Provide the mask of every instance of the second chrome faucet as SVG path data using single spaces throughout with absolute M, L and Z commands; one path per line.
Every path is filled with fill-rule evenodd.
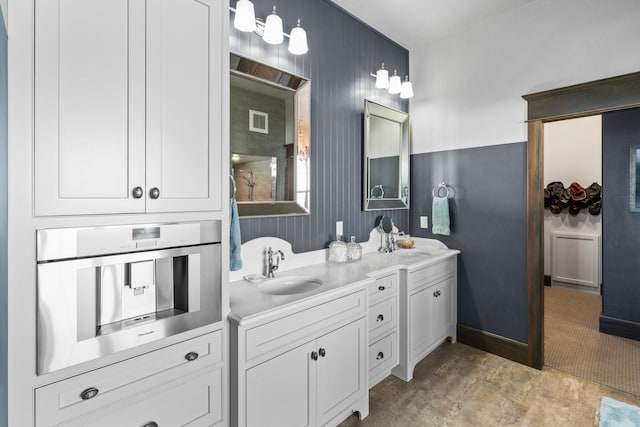
M 273 251 L 272 247 L 269 247 L 267 254 L 268 258 L 267 271 L 267 277 L 270 278 L 274 277 L 274 271 L 278 270 L 280 261 L 285 259 L 284 253 L 280 250 Z M 275 263 L 273 262 L 275 258 Z

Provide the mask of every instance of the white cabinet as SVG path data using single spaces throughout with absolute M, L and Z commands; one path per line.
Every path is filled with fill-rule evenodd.
M 391 373 L 391 369 L 398 364 L 398 337 L 397 333 L 398 323 L 398 272 L 377 278 L 368 288 L 369 296 L 369 307 L 368 311 L 369 329 L 368 344 L 369 388 L 374 386 Z
M 225 138 L 222 124 L 227 41 L 224 24 L 228 11 L 224 1 L 195 0 L 35 0 L 35 215 L 48 215 L 221 210 L 221 150 Z
M 55 425 L 70 426 L 161 425 L 179 425 L 200 426 L 223 425 L 223 387 L 222 332 L 218 331 L 73 377 L 35 389 L 36 427 Z
M 232 328 L 232 338 L 237 352 L 232 369 L 232 425 L 247 426 L 315 426 L 336 425 L 354 412 L 359 412 L 362 419 L 368 415 L 367 360 L 366 293 L 362 290 L 283 316 L 265 317 L 257 324 L 249 326 L 235 324 Z
M 410 381 L 413 377 L 414 366 L 445 340 L 449 338 L 452 342 L 456 342 L 457 302 L 457 290 L 456 259 L 454 254 L 453 256 L 435 264 L 417 269 L 403 272 L 403 277 L 400 288 L 400 339 L 399 346 L 400 364 L 391 371 L 396 376 L 406 381 Z

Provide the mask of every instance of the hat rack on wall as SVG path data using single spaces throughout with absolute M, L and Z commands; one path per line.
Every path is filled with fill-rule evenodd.
M 553 181 L 548 184 L 544 190 L 544 205 L 545 209 L 549 209 L 553 214 L 561 214 L 566 208 L 570 215 L 575 216 L 583 209 L 587 209 L 589 213 L 594 216 L 599 215 L 601 211 L 602 197 L 602 187 L 596 181 L 586 188 L 577 182 L 573 182 L 566 189 L 561 181 Z

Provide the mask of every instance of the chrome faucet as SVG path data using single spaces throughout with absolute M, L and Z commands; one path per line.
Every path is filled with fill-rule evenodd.
M 285 259 L 284 253 L 280 250 L 273 251 L 270 246 L 267 253 L 268 257 L 268 262 L 267 277 L 270 278 L 274 277 L 274 273 L 279 267 L 279 261 Z M 274 257 L 275 259 L 275 265 L 274 262 Z

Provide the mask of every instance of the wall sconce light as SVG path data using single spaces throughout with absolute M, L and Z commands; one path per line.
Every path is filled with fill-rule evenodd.
M 381 89 L 387 89 L 390 94 L 400 94 L 401 99 L 407 99 L 413 97 L 414 95 L 412 84 L 409 80 L 408 75 L 406 75 L 404 83 L 401 79 L 396 70 L 394 70 L 394 74 L 389 78 L 388 70 L 385 69 L 384 63 L 383 62 L 381 68 L 377 70 L 376 74 L 371 73 L 370 75 L 376 78 L 375 87 Z
M 265 21 L 255 17 L 254 6 L 250 0 L 238 0 L 236 4 L 236 8 L 229 7 L 230 11 L 235 12 L 234 22 L 234 26 L 237 30 L 245 32 L 254 32 L 260 36 L 267 43 L 276 45 L 282 43 L 285 37 L 289 38 L 288 49 L 290 53 L 297 55 L 308 53 L 308 48 L 306 32 L 300 25 L 300 19 L 298 19 L 297 26 L 293 28 L 290 35 L 284 32 L 282 19 L 276 13 L 276 7 L 274 4 L 272 14 L 268 15 Z

